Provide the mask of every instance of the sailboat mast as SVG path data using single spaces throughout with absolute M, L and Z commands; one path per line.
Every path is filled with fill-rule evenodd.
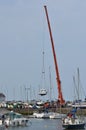
M 79 95 L 79 89 L 80 81 L 79 72 L 79 68 L 77 68 L 78 78 L 78 102 L 80 98 Z
M 52 89 L 51 80 L 51 76 L 50 65 L 49 67 L 49 72 L 50 84 L 50 100 L 51 102 L 51 97 Z

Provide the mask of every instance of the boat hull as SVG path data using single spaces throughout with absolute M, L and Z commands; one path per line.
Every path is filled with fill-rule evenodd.
M 71 124 L 73 125 L 69 124 L 65 125 L 66 124 L 61 125 L 66 129 L 84 129 L 85 127 L 85 123 L 81 123 L 83 124 Z
M 12 120 L 6 119 L 5 122 L 4 122 L 7 127 L 12 126 L 27 126 L 28 122 L 28 120 L 24 118 L 22 118 L 16 119 L 16 118 Z

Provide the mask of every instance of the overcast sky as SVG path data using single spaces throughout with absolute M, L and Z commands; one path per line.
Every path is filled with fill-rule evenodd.
M 80 74 L 80 78 L 81 84 L 84 90 L 81 97 L 84 99 L 85 90 L 86 86 L 86 0 L 76 0 L 0 0 L 0 92 L 3 92 L 6 96 L 6 100 L 26 100 L 26 93 L 25 88 L 31 88 L 30 90 L 26 89 L 28 92 L 28 98 L 30 99 L 38 98 L 42 99 L 38 94 L 39 87 L 41 88 L 42 73 L 43 59 L 42 51 L 44 46 L 45 55 L 44 56 L 44 63 L 45 73 L 46 87 L 49 93 L 50 84 L 50 79 L 49 66 L 51 74 L 52 94 L 52 98 L 57 99 L 58 95 L 58 91 L 56 81 L 56 77 L 51 45 L 48 29 L 44 8 L 45 3 L 47 5 L 48 13 L 51 25 L 57 58 L 59 70 L 61 81 L 63 96 L 65 100 L 73 100 L 75 95 L 74 94 L 74 89 L 73 76 L 76 76 L 76 83 L 77 85 L 77 69 L 79 66 Z M 48 96 L 43 98 L 49 99 L 49 94 L 48 92 Z M 31 96 L 30 94 L 31 91 Z

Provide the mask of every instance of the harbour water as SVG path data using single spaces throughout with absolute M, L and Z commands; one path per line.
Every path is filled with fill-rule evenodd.
M 29 126 L 23 127 L 18 127 L 6 128 L 9 130 L 63 130 L 61 122 L 61 120 L 57 119 L 37 119 L 34 118 L 30 119 L 30 121 L 28 125 Z M 78 128 L 78 130 L 79 130 L 79 129 Z M 86 129 L 85 128 L 85 130 L 86 130 Z

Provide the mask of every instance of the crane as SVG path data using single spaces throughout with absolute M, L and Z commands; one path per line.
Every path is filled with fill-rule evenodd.
M 45 12 L 47 20 L 48 27 L 50 36 L 51 43 L 52 49 L 54 60 L 55 68 L 56 74 L 56 78 L 58 91 L 58 100 L 60 104 L 60 105 L 64 105 L 65 104 L 65 100 L 64 100 L 61 88 L 61 82 L 59 73 L 57 61 L 56 56 L 54 45 L 54 43 L 52 33 L 50 23 L 48 14 L 47 7 L 48 6 L 44 5 Z

